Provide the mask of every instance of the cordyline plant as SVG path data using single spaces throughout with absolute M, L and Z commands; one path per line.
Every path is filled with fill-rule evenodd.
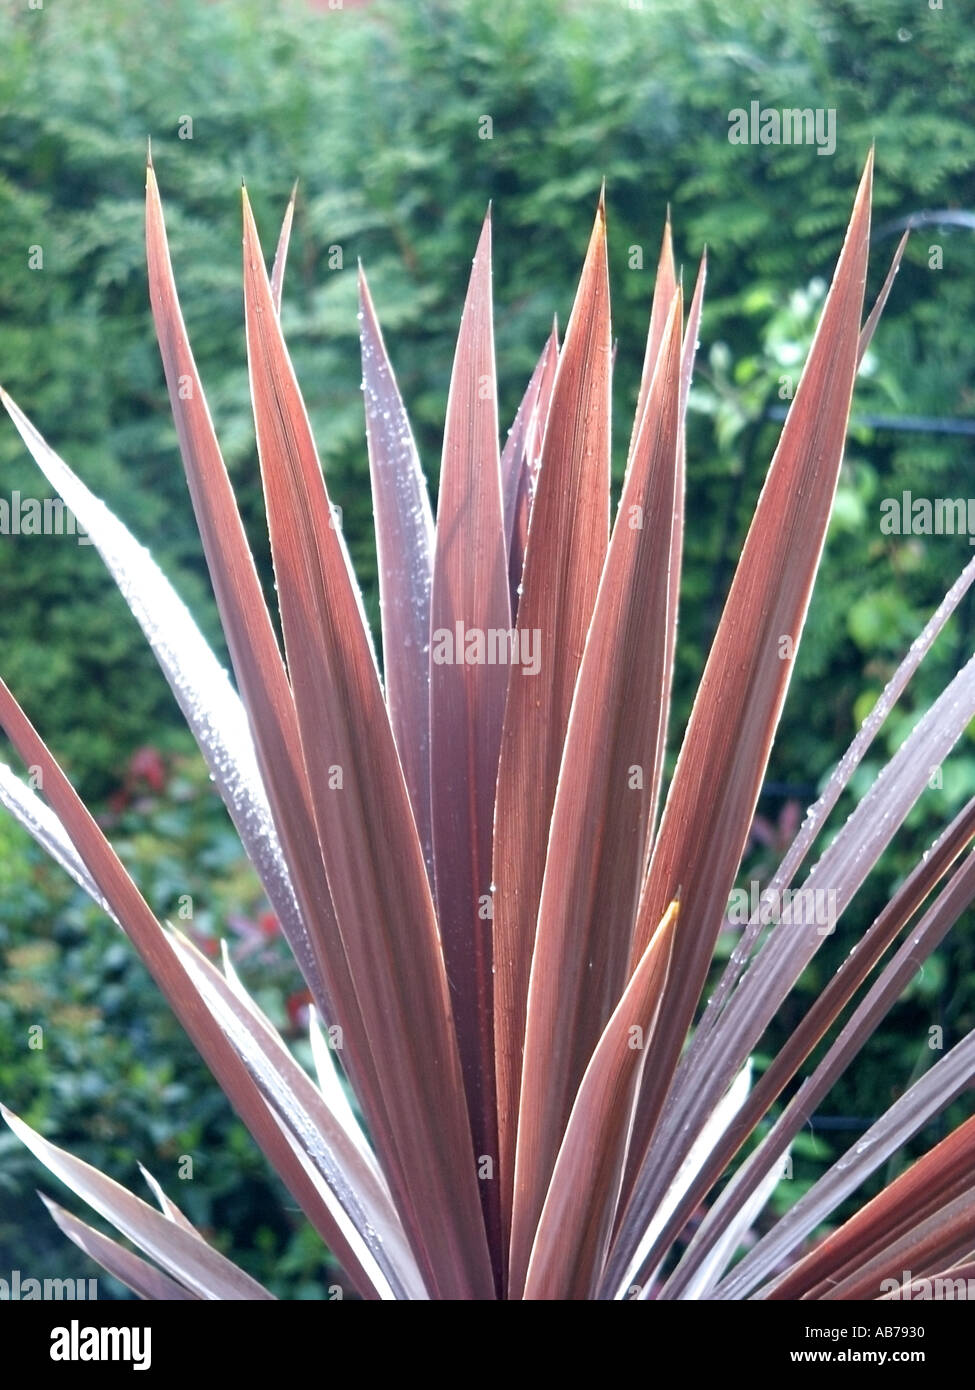
M 311 1034 L 318 1082 L 302 1070 L 225 959 L 222 972 L 177 931 L 159 922 L 7 688 L 0 685 L 0 720 L 44 798 L 2 767 L 3 802 L 126 932 L 251 1133 L 363 1297 L 408 1299 L 875 1298 L 902 1280 L 969 1271 L 975 1243 L 975 1119 L 962 1125 L 818 1245 L 808 1239 L 865 1179 L 968 1085 L 975 1067 L 975 1032 L 951 1049 L 735 1263 L 743 1240 L 780 1178 L 789 1143 L 975 894 L 974 798 L 906 878 L 754 1085 L 748 1056 L 828 933 L 820 903 L 842 913 L 975 712 L 975 661 L 968 662 L 914 728 L 775 920 L 768 908 L 788 888 L 877 731 L 975 576 L 969 564 L 908 653 L 803 823 L 702 1012 L 698 1010 L 754 813 L 826 534 L 855 378 L 904 248 L 862 328 L 870 216 L 871 156 L 808 360 L 761 493 L 661 810 L 684 520 L 684 416 L 701 311 L 703 263 L 685 323 L 668 227 L 658 268 L 639 398 L 619 507 L 610 527 L 610 322 L 604 206 L 600 203 L 565 341 L 548 340 L 503 450 L 499 452 L 491 305 L 490 220 L 477 245 L 449 392 L 436 519 L 364 278 L 360 278 L 362 363 L 382 610 L 383 679 L 278 319 L 291 205 L 270 279 L 244 193 L 244 290 L 250 382 L 284 644 L 281 657 L 177 305 L 155 173 L 147 171 L 147 248 L 152 307 L 189 485 L 240 696 L 152 559 L 47 445 L 9 397 L 3 402 L 38 465 L 95 542 L 146 634 L 193 730 L 315 1001 Z M 153 1179 L 159 1211 L 3 1112 L 32 1152 L 148 1258 L 48 1204 L 65 1234 L 144 1298 L 256 1299 L 271 1296 L 202 1238 Z M 846 1009 L 836 1040 L 771 1124 L 762 1124 L 804 1061 Z M 677 1242 L 692 1212 L 718 1189 L 688 1246 Z M 756 1141 L 721 1189 L 718 1182 L 751 1136 Z M 857 1003 L 853 998 L 885 954 L 891 953 Z

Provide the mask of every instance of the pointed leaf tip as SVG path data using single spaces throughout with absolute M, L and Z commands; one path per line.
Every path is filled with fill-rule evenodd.
M 856 201 L 859 202 L 865 197 L 869 200 L 871 192 L 875 158 L 875 146 L 872 142 L 865 162 Z
M 482 256 L 486 255 L 488 263 L 488 268 L 490 272 L 490 263 L 492 251 L 492 214 L 491 205 L 489 202 L 483 221 L 477 244 L 474 261 L 475 267 L 480 264 Z

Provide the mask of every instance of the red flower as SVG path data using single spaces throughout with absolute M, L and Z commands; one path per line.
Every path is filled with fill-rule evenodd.
M 261 913 L 258 918 L 258 924 L 264 936 L 270 938 L 280 934 L 280 925 L 276 916 L 273 912 L 268 910 Z
M 151 746 L 136 750 L 130 761 L 129 770 L 130 777 L 134 780 L 140 779 L 146 782 L 154 792 L 161 792 L 165 785 L 165 766 L 160 752 Z
M 294 992 L 287 997 L 286 1007 L 292 1030 L 296 1032 L 305 1030 L 308 1023 L 308 1011 L 312 1001 L 311 993 L 307 989 Z

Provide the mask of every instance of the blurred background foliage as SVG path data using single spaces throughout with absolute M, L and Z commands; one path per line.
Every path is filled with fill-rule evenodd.
M 49 0 L 39 11 L 10 0 L 0 13 L 0 379 L 63 456 L 149 546 L 220 650 L 218 624 L 183 479 L 148 308 L 143 245 L 143 161 L 151 136 L 187 326 L 269 594 L 272 586 L 247 388 L 241 306 L 239 177 L 245 176 L 269 253 L 293 179 L 301 180 L 282 318 L 372 618 L 378 613 L 356 336 L 355 261 L 364 262 L 431 483 L 435 482 L 454 338 L 477 231 L 488 200 L 494 200 L 496 333 L 502 424 L 506 429 L 552 319 L 565 324 L 601 180 L 607 181 L 615 335 L 615 475 L 619 480 L 638 383 L 654 267 L 668 201 L 686 284 L 707 244 L 708 284 L 688 442 L 688 516 L 674 747 L 766 468 L 821 305 L 867 148 L 876 140 L 875 242 L 868 295 L 878 290 L 898 236 L 892 224 L 923 211 L 975 209 L 975 33 L 964 5 L 906 0 L 588 0 L 433 0 L 332 9 L 242 0 Z M 141 1157 L 209 1232 L 284 1296 L 310 1296 L 321 1283 L 321 1258 L 123 943 L 4 818 L 0 825 L 0 1096 L 54 1138 L 135 1185 Z M 901 494 L 967 497 L 973 409 L 971 325 L 975 317 L 975 235 L 937 220 L 916 230 L 855 396 L 854 419 L 825 557 L 743 879 L 767 871 L 781 826 L 813 795 L 921 625 L 971 554 L 965 538 L 882 536 L 880 500 Z M 0 550 L 0 670 L 105 821 L 158 913 L 173 913 L 188 892 L 201 938 L 229 937 L 245 978 L 296 1038 L 302 1002 L 253 882 L 141 635 L 92 549 L 69 538 L 4 537 Z M 853 1129 L 875 1116 L 930 1058 L 928 1028 L 944 1027 L 946 1047 L 974 1023 L 975 959 L 965 923 L 908 992 L 883 1033 L 830 1098 L 830 1113 Z M 975 750 L 966 738 L 806 977 L 795 1007 L 818 989 L 907 867 L 974 786 Z M 45 1252 L 65 1275 L 73 1257 L 40 1208 L 28 1219 L 38 1168 L 6 1132 L 0 1135 L 0 1266 L 31 1268 Z M 962 605 L 855 780 L 861 792 L 971 648 L 972 603 Z M 728 114 L 755 99 L 766 107 L 836 108 L 837 149 L 729 144 Z M 45 494 L 12 428 L 0 428 L 0 496 Z M 824 1120 L 797 1155 L 795 1182 L 805 1185 L 849 1136 Z M 174 1183 L 178 1155 L 196 1154 L 193 1182 Z M 27 1028 L 45 1025 L 45 1050 L 26 1051 Z M 770 1054 L 791 1023 L 784 1017 L 766 1039 Z

